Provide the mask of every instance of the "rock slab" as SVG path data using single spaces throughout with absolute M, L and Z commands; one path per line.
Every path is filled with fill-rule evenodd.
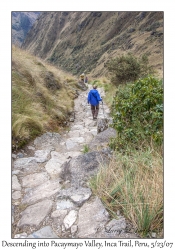
M 18 223 L 18 227 L 20 228 L 24 226 L 39 226 L 39 225 L 45 218 L 50 211 L 51 211 L 52 207 L 52 201 L 48 200 L 44 200 L 44 201 L 39 202 L 26 208 L 21 214 L 22 216 Z
M 77 225 L 78 227 L 78 237 L 81 238 L 92 238 L 96 237 L 96 235 L 99 229 L 107 223 L 109 219 L 109 215 L 107 211 L 104 207 L 99 198 L 97 196 L 93 201 L 86 203 L 80 208 L 79 213 L 79 220 Z
M 58 237 L 54 232 L 50 226 L 47 226 L 37 231 L 32 233 L 32 234 L 27 237 L 28 238 L 45 238 L 43 239 L 48 238 L 58 238 Z

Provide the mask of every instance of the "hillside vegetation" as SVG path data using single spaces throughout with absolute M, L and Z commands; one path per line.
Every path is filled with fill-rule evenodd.
M 93 12 L 80 12 L 42 12 L 38 19 L 28 34 L 22 47 L 28 50 L 32 53 L 56 65 L 61 67 L 74 74 L 79 74 L 85 71 L 95 77 L 103 76 L 108 73 L 104 67 L 104 63 L 111 58 L 131 52 L 138 57 L 142 54 L 147 54 L 149 56 L 150 63 L 162 78 L 163 60 L 163 12 L 140 12 L 136 11 L 122 12 L 115 11 Z
M 111 214 L 115 218 L 117 213 L 119 212 L 125 215 L 135 228 L 135 230 L 143 237 L 152 237 L 152 232 L 156 232 L 158 237 L 163 237 L 163 142 L 163 85 L 161 80 L 150 74 L 139 79 L 140 74 L 135 74 L 143 66 L 151 70 L 149 63 L 144 65 L 133 56 L 128 61 L 128 56 L 123 56 L 110 61 L 107 68 L 112 72 L 111 76 L 113 80 L 113 85 L 109 80 L 101 79 L 93 81 L 92 84 L 96 83 L 99 86 L 103 86 L 106 91 L 106 100 L 111 107 L 111 112 L 113 119 L 112 127 L 116 129 L 117 133 L 116 138 L 111 139 L 110 147 L 114 150 L 113 158 L 108 166 L 102 166 L 98 174 L 91 179 L 90 185 L 96 195 L 100 197 Z M 124 72 L 126 78 L 118 79 Z
M 45 63 L 40 59 L 31 55 L 27 52 L 26 52 L 14 46 L 12 48 L 12 126 L 13 148 L 17 148 L 20 147 L 39 134 L 45 131 L 59 131 L 61 127 L 66 125 L 67 120 L 73 109 L 74 103 L 73 99 L 75 98 L 77 88 L 77 79 L 66 73 L 65 73 L 50 65 Z

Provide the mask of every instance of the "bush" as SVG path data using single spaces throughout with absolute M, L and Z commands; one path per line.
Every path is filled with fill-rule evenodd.
M 162 81 L 158 80 L 151 76 L 144 78 L 139 80 L 134 83 L 120 86 L 117 91 L 113 102 L 112 109 L 113 123 L 113 127 L 117 130 L 118 134 L 117 138 L 111 141 L 111 147 L 118 149 L 126 148 L 127 144 L 132 144 L 136 148 L 141 144 L 146 144 L 149 142 L 154 142 L 158 145 L 161 145 L 163 140 L 163 86 Z
M 138 79 L 139 77 L 144 76 L 148 74 L 153 73 L 153 71 L 149 65 L 148 61 L 148 57 L 145 55 L 142 56 L 141 59 L 139 59 L 133 56 L 133 55 L 129 53 L 125 56 L 123 55 L 109 61 L 105 64 L 105 66 L 111 74 L 111 80 L 115 85 L 119 85 L 120 83 L 124 83 L 134 81 Z

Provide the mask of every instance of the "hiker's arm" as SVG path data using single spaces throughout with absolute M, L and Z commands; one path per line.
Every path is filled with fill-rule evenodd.
M 98 92 L 97 95 L 97 99 L 98 101 L 102 101 L 102 99 L 99 94 Z

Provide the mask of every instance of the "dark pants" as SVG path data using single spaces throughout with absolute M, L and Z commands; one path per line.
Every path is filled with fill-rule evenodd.
M 91 109 L 93 118 L 97 118 L 99 110 L 99 104 L 95 106 L 93 105 L 91 105 Z

